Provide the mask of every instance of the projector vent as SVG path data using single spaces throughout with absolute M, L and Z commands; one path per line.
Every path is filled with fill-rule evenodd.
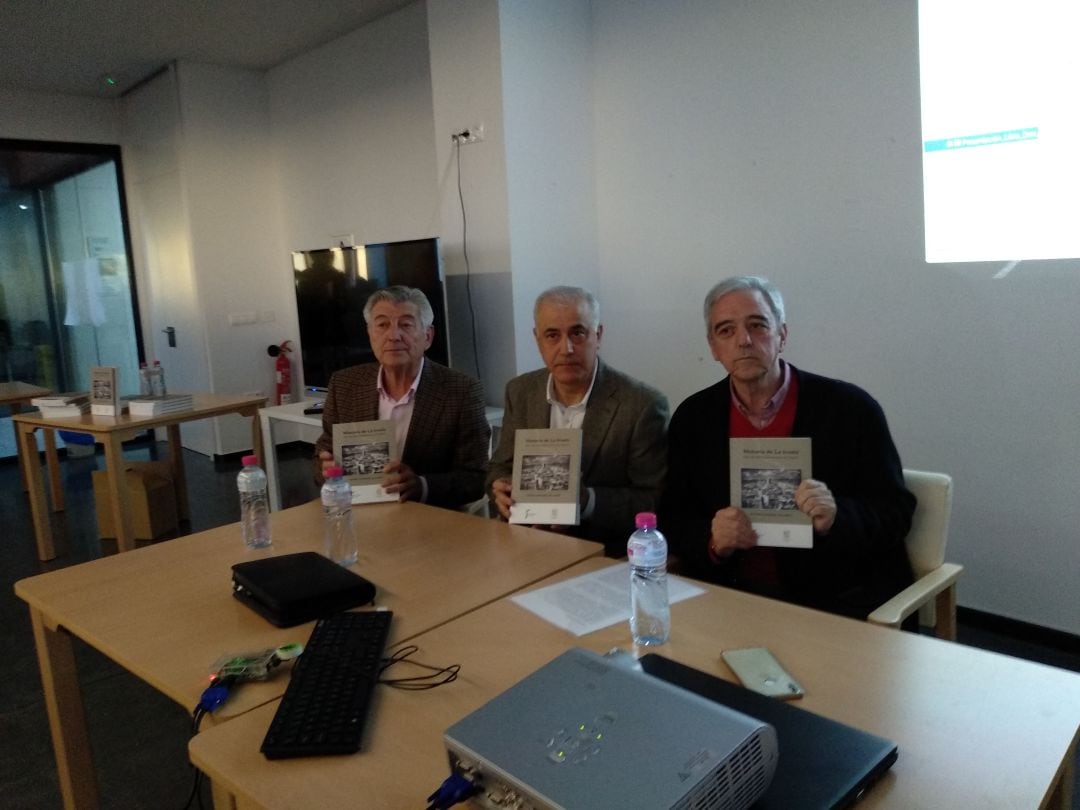
M 760 737 L 757 733 L 749 738 L 724 762 L 718 763 L 710 777 L 706 778 L 680 802 L 672 810 L 741 810 L 748 807 L 762 795 L 768 786 Z

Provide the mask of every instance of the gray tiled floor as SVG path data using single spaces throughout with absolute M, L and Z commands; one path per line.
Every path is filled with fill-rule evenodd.
M 0 659 L 0 806 L 8 810 L 42 810 L 61 807 L 55 766 L 26 605 L 13 593 L 14 581 L 40 572 L 79 563 L 115 551 L 114 541 L 98 542 L 90 473 L 104 463 L 99 456 L 63 461 L 66 511 L 52 519 L 59 557 L 48 564 L 37 560 L 26 495 L 22 492 L 15 463 L 0 463 L 0 513 L 4 550 L 0 558 L 0 642 L 5 653 Z M 94 650 L 79 643 L 77 653 L 103 809 L 183 808 L 193 785 L 193 772 L 187 762 L 186 745 L 190 729 L 190 710 L 177 705 Z M 192 532 L 236 521 L 240 515 L 234 486 L 239 463 L 217 471 L 207 457 L 184 452 L 193 515 Z M 284 452 L 284 496 L 287 506 L 301 503 L 318 495 L 309 473 L 308 448 Z M 130 458 L 147 458 L 151 451 L 145 446 L 124 452 Z M 202 797 L 206 808 L 211 804 L 204 783 Z
M 53 520 L 59 557 L 48 565 L 36 561 L 28 504 L 14 463 L 0 463 L 0 523 L 4 546 L 0 561 L 0 643 L 5 653 L 0 659 L 0 806 L 9 810 L 42 810 L 60 807 L 59 791 L 26 606 L 16 598 L 11 587 L 17 579 L 102 556 L 103 548 L 98 541 L 89 473 L 101 464 L 100 456 L 63 461 L 67 509 Z M 193 774 L 185 755 L 190 727 L 189 709 L 175 704 L 92 649 L 80 645 L 78 658 L 103 809 L 183 808 L 191 790 Z M 239 463 L 218 468 L 202 455 L 184 453 L 193 515 L 192 532 L 236 521 L 240 515 L 234 486 Z M 1080 654 L 1070 654 L 960 624 L 960 642 L 1080 671 Z M 310 476 L 310 449 L 298 445 L 281 454 L 284 504 L 294 506 L 318 495 Z M 125 452 L 132 458 L 146 458 L 151 451 L 145 446 Z M 114 544 L 106 540 L 104 553 L 115 552 Z M 209 795 L 204 786 L 202 799 L 209 808 Z M 1073 804 L 1080 810 L 1079 790 Z

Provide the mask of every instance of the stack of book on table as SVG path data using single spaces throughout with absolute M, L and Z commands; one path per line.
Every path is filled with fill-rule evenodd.
M 149 416 L 186 410 L 193 408 L 193 396 L 189 394 L 166 394 L 162 395 L 133 397 L 129 402 L 129 411 L 132 416 Z
M 90 412 L 90 399 L 88 391 L 68 393 L 31 398 L 31 404 L 39 409 L 42 417 L 53 418 L 77 417 Z

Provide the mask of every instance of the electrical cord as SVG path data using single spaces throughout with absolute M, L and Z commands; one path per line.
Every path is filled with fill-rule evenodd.
M 457 186 L 462 219 L 462 246 L 465 265 L 466 297 L 470 315 L 473 356 L 477 379 L 482 381 L 479 363 L 477 340 L 476 319 L 471 290 L 471 267 L 467 247 L 467 220 L 462 188 L 460 155 L 463 138 L 467 138 L 469 134 L 468 129 L 454 139 L 456 156 Z
M 203 806 L 202 797 L 200 789 L 202 774 L 193 764 L 191 767 L 194 772 L 192 788 L 182 810 L 187 810 L 191 807 L 193 800 L 198 799 L 198 807 L 202 810 Z
M 435 688 L 451 683 L 457 679 L 461 667 L 459 663 L 439 668 L 410 658 L 420 650 L 416 645 L 406 645 L 384 659 L 379 672 L 379 683 L 405 691 L 421 691 Z M 405 664 L 430 671 L 427 674 L 394 678 L 384 678 L 384 674 L 389 668 L 399 664 Z
M 462 665 L 457 664 L 441 667 L 430 665 L 412 658 L 419 650 L 418 646 L 410 644 L 397 649 L 389 656 L 383 659 L 379 672 L 379 683 L 390 687 L 407 691 L 419 691 L 433 689 L 456 681 Z M 213 677 L 209 686 L 205 689 L 192 713 L 191 737 L 198 734 L 203 717 L 214 711 L 227 700 L 232 686 L 238 681 L 237 675 Z M 464 777 L 453 774 L 428 799 L 428 810 L 444 810 L 464 801 L 478 792 L 479 788 Z M 188 810 L 196 799 L 200 810 L 204 807 L 200 789 L 202 773 L 192 765 L 194 774 L 192 787 L 182 810 Z M 429 671 L 425 674 L 392 678 L 383 677 L 387 670 L 398 665 L 407 665 Z
M 480 787 L 459 774 L 453 773 L 427 799 L 429 803 L 426 810 L 444 810 L 462 802 L 475 795 L 480 791 Z
M 198 703 L 192 712 L 191 738 L 195 737 L 199 732 L 202 721 L 206 714 L 211 713 L 223 704 L 228 697 L 231 689 L 238 679 L 234 674 L 224 676 L 214 676 L 211 680 L 210 685 L 203 691 Z M 193 778 L 192 788 L 181 810 L 187 810 L 192 806 L 192 802 L 197 799 L 200 810 L 204 807 L 200 790 L 202 772 L 192 764 Z

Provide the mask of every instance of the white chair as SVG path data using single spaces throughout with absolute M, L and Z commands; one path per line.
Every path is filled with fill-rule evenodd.
M 905 543 L 916 581 L 870 614 L 868 621 L 896 628 L 917 609 L 921 626 L 931 627 L 939 638 L 956 640 L 956 582 L 963 569 L 962 565 L 945 562 L 945 553 L 952 502 L 952 478 L 946 474 L 904 469 L 905 486 L 916 496 L 918 502 Z

